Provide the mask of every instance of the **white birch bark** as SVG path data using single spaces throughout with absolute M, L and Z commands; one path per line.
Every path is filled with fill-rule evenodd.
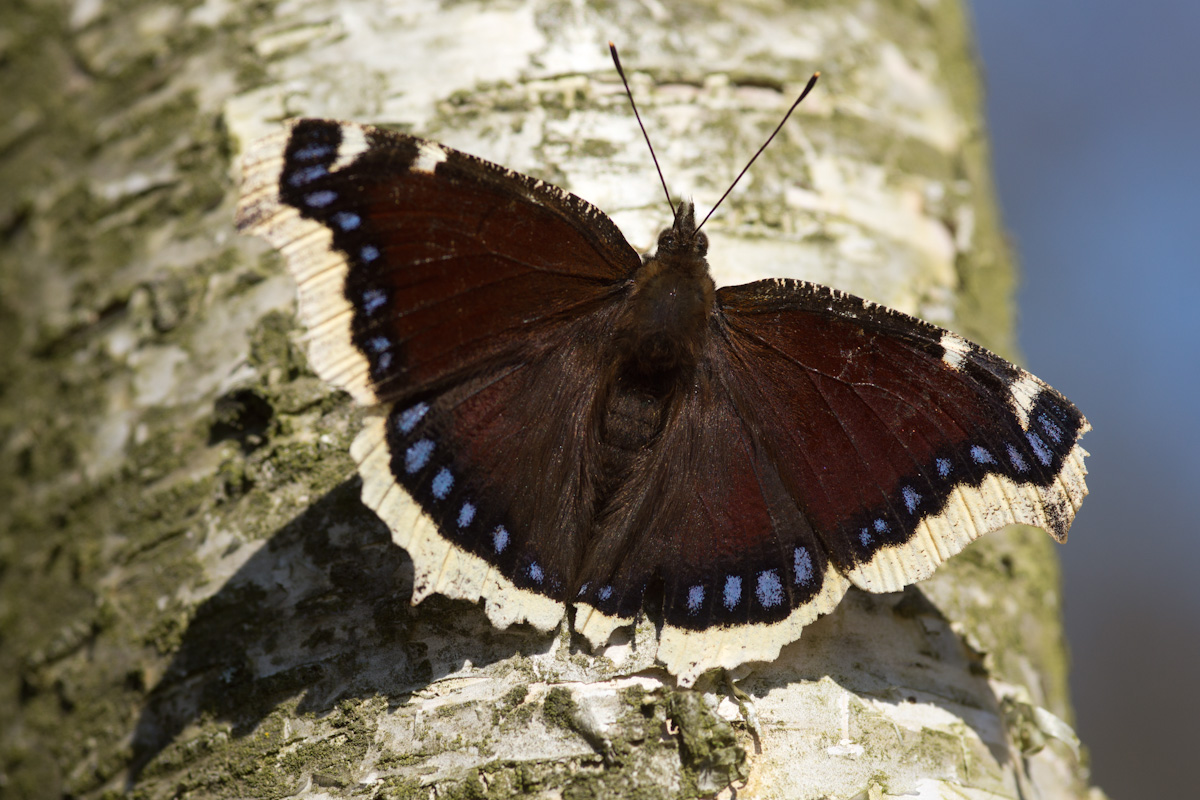
M 389 124 L 564 186 L 609 213 L 636 247 L 649 247 L 670 214 L 605 45 L 616 39 L 669 185 L 706 213 L 816 69 L 822 82 L 707 227 L 718 284 L 779 275 L 820 281 L 924 317 L 1012 356 L 1011 270 L 993 204 L 976 69 L 959 0 L 836 3 L 468 2 L 290 0 L 267 7 L 211 0 L 192 6 L 78 0 L 66 20 L 28 9 L 19 19 L 52 23 L 8 38 L 27 74 L 3 126 L 5 335 L 10 337 L 3 428 L 7 540 L 0 607 L 4 633 L 3 782 L 49 796 L 134 789 L 148 797 L 728 796 L 764 798 L 1094 798 L 1071 728 L 1054 549 L 1045 533 L 1015 528 L 979 541 L 925 584 L 893 596 L 854 591 L 771 664 L 752 664 L 683 692 L 653 662 L 653 627 L 594 655 L 568 632 L 494 631 L 480 608 L 435 597 L 410 608 L 411 565 L 360 503 L 348 451 L 359 412 L 304 371 L 290 281 L 262 242 L 233 236 L 237 152 L 288 116 L 323 116 Z

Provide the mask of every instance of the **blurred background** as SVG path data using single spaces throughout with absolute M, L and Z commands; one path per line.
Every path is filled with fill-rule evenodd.
M 1114 798 L 1195 797 L 1195 760 L 1200 741 L 1200 546 L 1194 504 L 1200 493 L 1200 133 L 1200 4 L 1192 0 L 970 0 L 985 73 L 995 172 L 1006 223 L 1021 266 L 1019 338 L 1028 367 L 1075 401 L 1095 427 L 1087 437 L 1090 496 L 1074 524 L 1069 545 L 1060 549 L 1065 576 L 1066 613 L 1078 731 L 1091 752 L 1095 780 Z

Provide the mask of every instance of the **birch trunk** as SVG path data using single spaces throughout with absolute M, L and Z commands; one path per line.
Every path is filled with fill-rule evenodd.
M 302 114 L 390 124 L 562 185 L 609 212 L 636 246 L 649 247 L 670 214 L 605 47 L 616 38 L 669 184 L 708 209 L 816 69 L 824 74 L 817 89 L 708 226 L 719 284 L 777 275 L 821 281 L 924 317 L 1013 355 L 1012 269 L 994 206 L 976 65 L 960 0 L 843 3 L 461 2 L 108 3 L 82 0 L 72 5 L 26 4 L 0 11 L 2 58 L 0 352 L 0 638 L 0 789 L 15 796 L 274 797 L 730 796 L 763 798 L 1094 797 L 1071 727 L 1055 553 L 1044 532 L 1015 528 L 979 541 L 926 583 L 895 596 L 855 592 L 774 661 L 707 678 L 686 692 L 653 665 L 653 628 L 593 655 L 566 631 L 493 630 L 479 607 L 435 597 L 410 607 L 411 563 L 362 504 L 348 449 L 361 413 L 308 372 L 293 315 L 293 288 L 274 252 L 233 233 L 237 153 L 283 118 Z

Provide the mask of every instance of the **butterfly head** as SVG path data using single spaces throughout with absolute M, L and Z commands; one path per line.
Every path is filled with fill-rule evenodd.
M 689 201 L 680 204 L 672 226 L 661 231 L 658 237 L 657 250 L 653 257 L 657 259 L 668 258 L 691 258 L 703 261 L 707 253 L 708 245 L 708 238 L 703 232 L 699 231 L 695 221 L 694 204 Z

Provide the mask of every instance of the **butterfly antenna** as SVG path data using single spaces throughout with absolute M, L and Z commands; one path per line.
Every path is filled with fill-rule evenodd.
M 615 44 L 610 41 L 609 46 L 612 59 L 626 90 L 631 106 L 649 149 L 669 204 L 672 210 L 673 217 L 677 216 L 677 210 L 671 199 L 663 174 L 647 132 L 638 112 L 631 90 L 620 62 Z
M 789 109 L 775 129 L 745 166 L 739 174 L 697 227 L 695 231 L 699 231 L 726 198 L 741 179 L 748 171 L 752 165 L 780 131 L 798 105 L 802 102 L 814 87 L 821 73 L 817 72 L 812 75 L 804 89 Z

